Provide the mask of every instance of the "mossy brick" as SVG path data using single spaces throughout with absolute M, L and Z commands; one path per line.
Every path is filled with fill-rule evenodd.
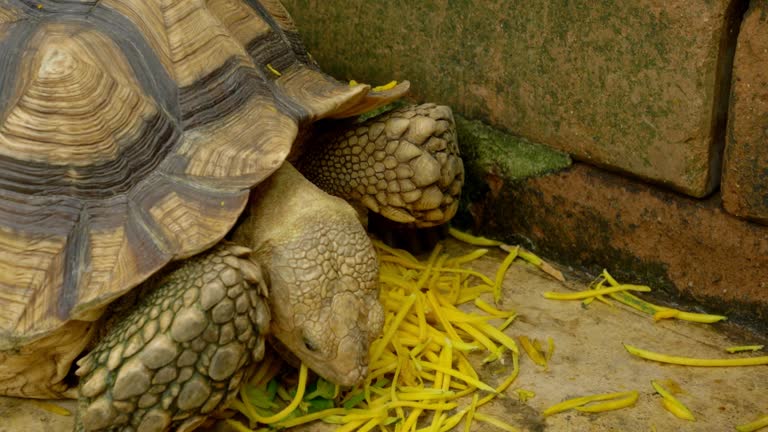
M 514 188 L 516 184 L 530 178 L 544 175 L 564 169 L 571 165 L 571 159 L 569 155 L 540 144 L 532 143 L 525 139 L 506 133 L 477 120 L 470 120 L 458 114 L 454 114 L 457 130 L 457 137 L 461 147 L 461 152 L 464 162 L 466 179 L 461 199 L 460 208 L 456 216 L 456 223 L 468 223 L 474 218 L 472 204 L 487 194 L 498 195 L 502 188 Z
M 506 133 L 477 120 L 471 120 L 455 113 L 457 137 L 461 145 L 462 156 L 467 160 L 465 164 L 467 170 L 479 174 L 491 173 L 513 182 L 554 172 L 568 167 L 572 163 L 569 155 L 540 144 L 533 143 L 523 138 Z
M 507 0 L 434 2 L 394 0 L 376 2 L 361 0 L 284 0 L 312 53 L 324 69 L 341 79 L 354 79 L 380 84 L 395 79 L 411 79 L 414 98 L 450 104 L 455 110 L 521 136 L 566 151 L 579 159 L 631 173 L 695 196 L 704 196 L 719 185 L 722 145 L 716 134 L 718 123 L 723 124 L 726 110 L 719 107 L 727 97 L 729 30 L 737 0 L 646 0 L 630 1 L 547 0 L 528 2 Z
M 726 210 L 735 215 L 768 224 L 768 3 L 764 0 L 753 0 L 744 18 L 738 38 L 734 63 L 722 185 L 723 202 Z

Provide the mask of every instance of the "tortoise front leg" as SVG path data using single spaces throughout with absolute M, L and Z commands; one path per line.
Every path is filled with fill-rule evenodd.
M 464 170 L 457 143 L 454 120 L 450 108 L 432 103 L 395 109 L 361 123 L 344 123 L 347 129 L 333 130 L 333 138 L 318 137 L 318 141 L 309 145 L 297 164 L 300 172 L 316 185 L 327 192 L 363 206 L 391 220 L 417 227 L 428 227 L 442 224 L 450 220 L 456 212 L 464 179 Z
M 265 303 L 266 287 L 260 267 L 247 258 L 250 249 L 224 244 L 201 256 L 190 258 L 168 274 L 149 282 L 152 286 L 144 298 L 112 327 L 94 349 L 78 363 L 77 373 L 80 377 L 78 423 L 75 430 L 92 431 L 118 430 L 142 432 L 174 430 L 192 431 L 211 414 L 223 408 L 231 397 L 235 395 L 251 361 L 261 359 L 264 351 L 264 337 L 269 321 L 269 312 Z

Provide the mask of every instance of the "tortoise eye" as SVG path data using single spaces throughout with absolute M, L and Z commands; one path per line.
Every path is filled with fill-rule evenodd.
M 314 352 L 318 351 L 319 348 L 307 337 L 305 335 L 303 338 L 303 342 L 307 350 Z

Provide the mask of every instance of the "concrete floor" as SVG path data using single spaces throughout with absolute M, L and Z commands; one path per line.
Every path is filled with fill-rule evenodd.
M 672 320 L 654 323 L 651 317 L 619 305 L 612 307 L 596 302 L 584 309 L 580 303 L 546 300 L 540 294 L 545 291 L 581 290 L 587 288 L 585 282 L 568 282 L 564 285 L 544 275 L 530 265 L 519 263 L 509 269 L 504 285 L 503 308 L 515 309 L 520 316 L 506 331 L 512 336 L 524 335 L 541 340 L 552 337 L 557 348 L 546 371 L 522 355 L 520 375 L 508 392 L 509 396 L 482 408 L 483 412 L 501 417 L 525 431 L 582 432 L 622 431 L 627 432 L 670 431 L 732 431 L 736 424 L 745 423 L 768 413 L 768 366 L 732 368 L 698 368 L 659 364 L 632 357 L 622 348 L 622 342 L 655 351 L 695 357 L 727 357 L 724 347 L 767 342 L 757 336 L 726 325 L 695 324 Z M 0 432 L 71 431 L 73 418 L 53 414 L 30 402 L 11 398 L 0 398 Z M 538 414 L 549 406 L 568 398 L 598 393 L 626 391 L 639 390 L 640 398 L 634 407 L 598 414 L 587 414 L 571 411 L 543 418 Z M 650 380 L 662 380 L 669 387 L 679 389 L 678 398 L 689 407 L 697 418 L 696 422 L 680 420 L 665 411 L 650 384 Z M 505 254 L 499 250 L 473 264 L 475 269 L 492 276 Z M 494 367 L 477 369 L 485 382 L 494 385 L 505 377 L 508 371 Z M 513 390 L 520 388 L 535 392 L 535 397 L 524 403 L 519 401 Z M 477 423 L 474 431 L 497 430 L 493 426 Z M 448 251 L 456 253 L 465 248 L 452 241 Z M 73 403 L 64 401 L 59 404 L 72 409 Z M 304 430 L 319 430 L 315 425 Z
M 514 387 L 532 390 L 537 396 L 525 404 L 514 402 L 496 405 L 495 409 L 527 431 L 601 431 L 647 432 L 655 427 L 657 431 L 734 431 L 734 425 L 753 420 L 759 414 L 768 414 L 768 366 L 744 368 L 699 368 L 660 364 L 632 357 L 623 349 L 622 342 L 650 350 L 691 357 L 725 357 L 724 347 L 756 343 L 755 336 L 734 329 L 669 320 L 655 323 L 651 317 L 619 304 L 614 308 L 595 301 L 586 309 L 578 302 L 563 302 L 544 299 L 540 292 L 562 290 L 559 283 L 543 277 L 531 267 L 518 265 L 508 271 L 503 305 L 518 310 L 520 316 L 507 333 L 541 339 L 551 337 L 555 340 L 556 350 L 547 371 L 535 366 L 526 356 L 521 363 L 521 373 Z M 634 407 L 600 414 L 586 414 L 570 411 L 542 419 L 536 414 L 565 399 L 590 394 L 624 391 L 637 389 L 641 396 Z M 664 380 L 669 389 L 676 384 L 682 392 L 676 396 L 691 409 L 698 421 L 692 422 L 678 419 L 663 409 L 659 397 L 650 385 L 650 380 Z M 488 273 L 496 264 L 484 261 L 477 268 Z M 584 283 L 567 283 L 571 289 L 581 290 L 585 288 Z

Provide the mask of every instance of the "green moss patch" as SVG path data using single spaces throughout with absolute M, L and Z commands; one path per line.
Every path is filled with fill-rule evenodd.
M 455 115 L 459 145 L 461 150 L 468 176 L 480 180 L 487 172 L 508 181 L 517 181 L 557 171 L 568 167 L 572 164 L 571 157 L 567 154 L 504 132 L 487 125 L 479 121 L 467 119 L 459 115 Z

